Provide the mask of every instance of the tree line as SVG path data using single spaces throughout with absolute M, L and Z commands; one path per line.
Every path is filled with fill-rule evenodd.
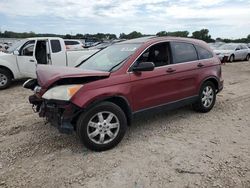
M 118 38 L 115 34 L 106 33 L 88 34 L 79 34 L 81 33 L 74 35 L 70 34 L 62 35 L 45 33 L 47 34 L 37 34 L 33 32 L 26 32 L 20 33 L 11 31 L 7 31 L 1 32 L 0 30 L 0 38 L 19 38 L 40 37 L 60 37 L 66 39 L 84 39 L 88 41 L 101 41 L 105 40 L 122 39 L 131 39 L 146 36 L 152 36 L 148 34 L 143 34 L 140 32 L 134 31 L 128 34 L 122 33 L 121 33 Z M 189 31 L 173 31 L 175 32 L 161 31 L 157 33 L 156 32 L 156 36 L 167 36 L 184 37 L 188 37 L 202 40 L 208 42 L 213 42 L 218 41 L 225 42 L 230 43 L 228 42 L 249 43 L 250 43 L 250 33 L 246 38 L 232 39 L 225 39 L 221 38 L 213 39 L 209 33 L 209 29 L 202 29 L 198 31 L 195 31 L 190 35 Z

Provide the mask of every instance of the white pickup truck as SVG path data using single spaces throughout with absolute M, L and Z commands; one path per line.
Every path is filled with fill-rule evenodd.
M 63 38 L 47 37 L 42 37 L 40 38 L 32 38 L 24 39 L 18 42 L 8 49 L 6 53 L 0 52 L 0 89 L 4 89 L 8 87 L 13 79 L 30 78 L 36 78 L 36 68 L 37 64 L 47 64 L 59 66 L 67 66 L 74 67 L 76 66 L 89 57 L 99 51 L 99 49 L 91 50 L 86 49 L 74 51 L 67 51 Z

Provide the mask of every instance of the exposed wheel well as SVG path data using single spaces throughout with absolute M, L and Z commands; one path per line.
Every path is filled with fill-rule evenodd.
M 9 72 L 12 78 L 13 80 L 14 78 L 14 76 L 11 70 L 8 68 L 4 66 L 0 66 L 0 70 L 1 69 L 5 70 Z
M 202 83 L 204 83 L 209 81 L 212 82 L 214 84 L 216 91 L 216 93 L 219 89 L 219 85 L 217 80 L 215 79 L 217 78 L 210 78 L 206 80 Z

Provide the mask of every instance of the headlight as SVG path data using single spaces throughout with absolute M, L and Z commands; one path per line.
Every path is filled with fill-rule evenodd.
M 46 92 L 45 93 L 42 97 L 42 98 L 50 100 L 51 99 L 59 100 L 63 100 L 67 101 L 71 99 L 71 97 L 84 85 L 63 85 L 61 86 L 57 86 L 50 89 Z

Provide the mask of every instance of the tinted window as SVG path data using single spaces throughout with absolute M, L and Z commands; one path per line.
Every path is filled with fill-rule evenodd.
M 60 52 L 61 51 L 61 47 L 60 42 L 59 40 L 51 40 L 50 43 L 51 43 L 52 53 Z
M 198 50 L 199 59 L 208 59 L 213 57 L 213 54 L 209 51 L 199 46 L 196 46 L 197 52 Z
M 169 43 L 162 43 L 154 45 L 153 46 L 149 48 L 141 55 L 137 61 L 138 63 L 143 62 L 152 62 L 156 65 L 154 66 L 157 67 L 164 66 L 170 64 L 169 47 Z
M 65 44 L 68 45 L 78 45 L 80 43 L 76 41 L 65 41 Z
M 188 43 L 176 42 L 172 42 L 171 44 L 173 57 L 174 63 L 179 63 L 193 61 L 198 60 L 197 52 L 196 51 L 193 45 Z

